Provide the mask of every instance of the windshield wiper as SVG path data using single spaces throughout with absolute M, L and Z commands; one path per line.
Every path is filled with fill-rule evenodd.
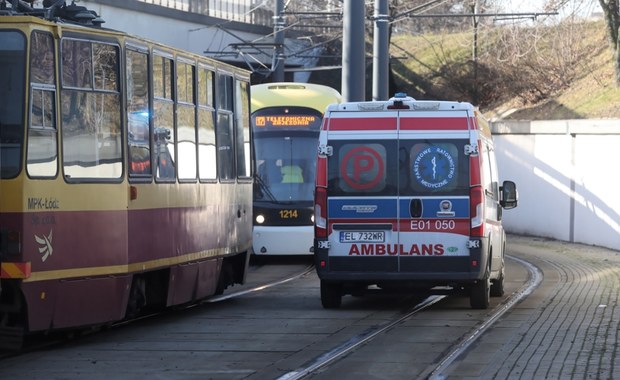
M 254 178 L 256 183 L 259 185 L 259 191 L 261 195 L 260 199 L 261 197 L 262 199 L 264 194 L 265 195 L 269 198 L 269 200 L 277 203 L 278 201 L 277 200 L 269 188 L 260 176 L 256 175 Z

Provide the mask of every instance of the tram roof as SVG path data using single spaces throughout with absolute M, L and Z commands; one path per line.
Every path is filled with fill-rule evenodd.
M 113 37 L 123 41 L 128 41 L 132 43 L 151 47 L 163 51 L 173 52 L 188 58 L 196 58 L 211 65 L 219 67 L 228 67 L 228 70 L 244 77 L 249 77 L 250 71 L 244 68 L 240 68 L 232 64 L 227 62 L 173 47 L 162 43 L 138 36 L 129 34 L 123 31 L 84 23 L 78 23 L 60 18 L 48 19 L 36 14 L 12 13 L 0 12 L 0 24 L 11 25 L 15 25 L 15 29 L 26 30 L 34 25 L 54 30 L 54 34 L 59 37 L 63 37 L 63 32 L 70 31 L 70 32 Z
M 323 85 L 307 83 L 287 82 L 275 82 L 277 83 L 260 84 L 251 86 L 251 113 L 263 108 L 279 106 L 296 106 L 313 108 L 323 113 L 329 104 L 341 103 L 341 94 L 336 90 L 330 87 Z

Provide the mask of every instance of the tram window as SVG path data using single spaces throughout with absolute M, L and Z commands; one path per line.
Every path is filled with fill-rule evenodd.
M 236 120 L 235 124 L 236 130 L 236 134 L 237 172 L 238 177 L 247 178 L 251 176 L 251 169 L 250 132 L 250 127 L 249 120 L 250 116 L 249 105 L 250 104 L 249 97 L 249 86 L 248 82 L 237 80 L 237 82 L 235 97 L 235 114 Z
M 214 72 L 206 67 L 199 67 L 198 74 L 198 151 L 198 167 L 200 180 L 206 180 L 208 181 L 217 179 L 217 156 L 215 126 L 215 113 L 213 107 L 214 79 Z
M 55 120 L 55 91 L 53 90 L 32 88 L 31 119 L 31 128 L 49 128 L 56 129 Z
M 218 171 L 220 179 L 225 181 L 234 179 L 235 177 L 234 169 L 235 155 L 233 141 L 233 119 L 231 113 L 227 112 L 218 112 L 217 128 L 217 155 Z
M 28 139 L 28 149 L 27 170 L 29 175 L 33 177 L 55 177 L 57 174 L 57 163 L 58 159 L 57 152 L 57 135 L 55 130 L 43 129 L 37 129 L 33 128 L 29 130 Z
M 176 177 L 175 156 L 174 131 L 173 127 L 174 123 L 173 103 L 162 99 L 155 99 L 154 106 L 154 116 L 153 120 L 154 128 L 154 149 L 153 153 L 155 157 L 156 169 L 156 177 L 158 181 L 174 181 Z
M 23 141 L 23 107 L 26 60 L 25 37 L 21 33 L 14 31 L 0 31 L 0 87 L 0 178 L 12 178 L 18 175 L 20 171 L 20 160 Z
M 168 58 L 155 55 L 153 62 L 153 90 L 155 98 L 168 99 L 172 100 L 172 60 Z
M 55 91 L 33 88 L 32 87 L 30 126 L 28 134 L 27 167 L 28 174 L 33 177 L 55 177 L 57 174 L 57 134 L 55 122 Z
M 83 41 L 67 39 L 62 39 L 62 79 L 64 87 L 83 88 L 92 88 L 92 66 L 91 43 L 87 41 Z
M 233 111 L 233 78 L 229 75 L 221 74 L 217 74 L 217 108 L 220 110 L 226 110 Z
M 36 83 L 54 85 L 55 81 L 54 56 L 54 41 L 51 34 L 37 31 L 34 31 L 31 36 L 30 59 L 30 78 L 31 83 Z
M 181 62 L 177 62 L 177 98 L 178 102 L 183 103 L 192 104 L 194 103 L 193 94 L 193 89 L 194 67 L 189 64 Z
M 148 177 L 152 176 L 150 134 L 149 117 L 149 92 L 148 69 L 148 58 L 147 54 L 131 50 L 127 50 L 127 86 L 128 92 L 127 97 L 128 105 L 127 109 L 128 127 L 129 165 L 129 175 L 134 178 L 139 177 Z
M 54 41 L 51 34 L 35 31 L 31 34 L 30 55 L 30 80 L 31 84 L 30 123 L 28 131 L 27 154 L 27 173 L 33 177 L 56 177 L 58 170 L 57 137 L 56 120 L 56 100 L 54 53 Z
M 178 149 L 178 161 L 179 179 L 184 180 L 196 180 L 196 140 L 195 117 L 195 107 L 184 104 L 179 104 L 177 110 L 177 129 L 178 141 L 177 145 Z
M 155 98 L 154 103 L 154 113 L 153 117 L 154 139 L 153 154 L 155 158 L 156 172 L 156 179 L 159 181 L 175 181 L 176 177 L 175 150 L 174 111 L 174 106 L 172 98 L 172 59 L 155 55 L 153 61 L 153 89 Z
M 118 76 L 118 48 L 115 46 L 68 39 L 63 39 L 62 44 L 62 68 L 63 88 L 61 92 L 61 105 L 63 168 L 67 180 L 71 181 L 81 179 L 119 179 L 122 174 L 121 111 L 117 80 Z M 94 88 L 92 74 L 95 70 L 99 72 L 96 83 L 99 88 Z M 89 51 L 93 50 L 98 52 L 93 61 Z
M 64 172 L 68 179 L 90 178 L 97 179 L 109 179 L 120 178 L 122 171 L 121 126 L 120 117 L 120 96 L 116 94 L 105 94 L 85 91 L 63 90 L 62 95 L 62 124 L 63 146 L 63 160 Z
M 93 43 L 93 50 L 94 80 L 95 84 L 94 88 L 109 91 L 118 91 L 118 55 L 115 46 Z
M 203 107 L 199 107 L 198 112 L 198 140 L 199 178 L 202 180 L 215 180 L 217 177 L 217 165 L 216 142 L 215 132 L 214 111 L 211 109 Z
M 201 106 L 206 106 L 213 107 L 213 72 L 206 68 L 202 67 L 199 69 L 198 80 L 198 104 Z
M 196 131 L 196 116 L 194 102 L 193 84 L 194 80 L 194 66 L 183 62 L 177 62 L 177 96 L 178 100 L 177 113 L 177 146 L 178 176 L 180 180 L 195 180 L 197 174 Z

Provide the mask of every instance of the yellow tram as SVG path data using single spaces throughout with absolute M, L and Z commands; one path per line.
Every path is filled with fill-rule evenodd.
M 252 134 L 250 126 L 250 73 L 235 66 L 100 27 L 100 17 L 83 7 L 56 3 L 48 8 L 35 9 L 23 2 L 0 0 L 0 341 L 6 342 L 32 332 L 105 324 L 172 305 L 188 303 L 223 291 L 227 286 L 245 282 L 252 228 Z

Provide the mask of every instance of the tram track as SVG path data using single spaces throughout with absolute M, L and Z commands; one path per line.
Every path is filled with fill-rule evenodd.
M 253 293 L 267 289 L 275 286 L 284 284 L 297 279 L 308 274 L 312 273 L 314 270 L 314 265 L 310 265 L 304 269 L 301 273 L 291 275 L 281 280 L 274 281 L 266 284 L 256 286 L 249 289 L 243 290 L 238 292 L 234 292 L 229 294 L 211 297 L 202 301 L 195 305 L 189 307 L 194 307 L 202 304 L 209 303 L 214 303 L 223 301 Z
M 444 374 L 452 364 L 456 360 L 501 317 L 515 305 L 532 293 L 541 283 L 543 275 L 539 268 L 527 261 L 510 255 L 506 257 L 524 266 L 529 274 L 529 279 L 519 290 L 515 292 L 495 308 L 489 316 L 475 326 L 457 342 L 453 346 L 443 358 L 422 372 L 418 378 L 440 380 L 445 378 Z M 304 366 L 280 376 L 277 380 L 296 380 L 308 377 L 326 367 L 333 364 L 358 348 L 369 343 L 374 339 L 392 329 L 396 328 L 401 324 L 444 299 L 446 295 L 431 295 L 400 316 L 379 326 L 372 327 L 351 338 L 343 343 L 307 362 Z
M 460 341 L 455 346 L 436 366 L 422 375 L 422 378 L 427 378 L 430 380 L 441 380 L 447 378 L 444 374 L 452 364 L 456 360 L 483 334 L 501 317 L 515 305 L 529 295 L 541 284 L 543 276 L 539 268 L 527 261 L 513 256 L 507 255 L 507 257 L 517 262 L 526 267 L 530 275 L 529 279 L 520 290 L 512 295 L 497 307 L 489 317 L 474 328 L 472 332 L 468 334 Z
M 414 315 L 430 307 L 445 298 L 445 295 L 435 295 L 428 297 L 423 301 L 414 306 L 411 310 L 395 320 L 386 323 L 380 326 L 370 328 L 358 335 L 353 337 L 347 341 L 331 350 L 319 356 L 313 360 L 304 367 L 286 374 L 278 378 L 278 380 L 294 380 L 301 379 L 336 361 L 357 348 L 365 344 L 386 331 L 396 326 L 402 322 L 410 318 Z
M 258 292 L 293 281 L 314 272 L 314 264 L 304 267 L 301 271 L 289 275 L 281 279 L 276 280 L 250 286 L 246 289 L 221 295 L 209 297 L 196 303 L 174 307 L 160 311 L 143 315 L 104 326 L 95 326 L 85 329 L 81 329 L 54 332 L 50 334 L 42 334 L 34 335 L 31 342 L 27 344 L 19 350 L 0 350 L 0 361 L 33 352 L 61 346 L 72 341 L 108 330 L 123 327 L 170 313 L 175 312 L 180 312 L 206 304 L 212 304 L 244 296 Z
M 77 379 L 86 371 L 102 371 L 112 376 L 120 375 L 115 368 L 124 367 L 123 375 L 137 377 L 166 373 L 181 376 L 202 374 L 203 378 L 256 379 L 355 378 L 361 374 L 387 376 L 394 369 L 394 378 L 424 378 L 441 379 L 469 355 L 468 350 L 500 316 L 533 290 L 541 279 L 520 260 L 509 256 L 508 261 L 513 269 L 507 297 L 496 300 L 494 308 L 478 313 L 468 310 L 466 297 L 435 295 L 423 299 L 419 297 L 385 297 L 378 293 L 359 298 L 348 298 L 340 311 L 321 310 L 317 282 L 313 276 L 314 267 L 307 262 L 288 262 L 276 261 L 253 267 L 247 282 L 239 288 L 227 289 L 231 293 L 209 298 L 184 310 L 178 308 L 143 323 L 128 325 L 126 329 L 106 328 L 103 334 L 88 334 L 58 345 L 38 348 L 36 365 L 28 370 L 31 375 L 43 370 L 47 377 L 57 373 L 68 379 Z M 0 362 L 0 376 L 13 374 L 24 369 L 23 363 L 32 363 L 33 354 Z

